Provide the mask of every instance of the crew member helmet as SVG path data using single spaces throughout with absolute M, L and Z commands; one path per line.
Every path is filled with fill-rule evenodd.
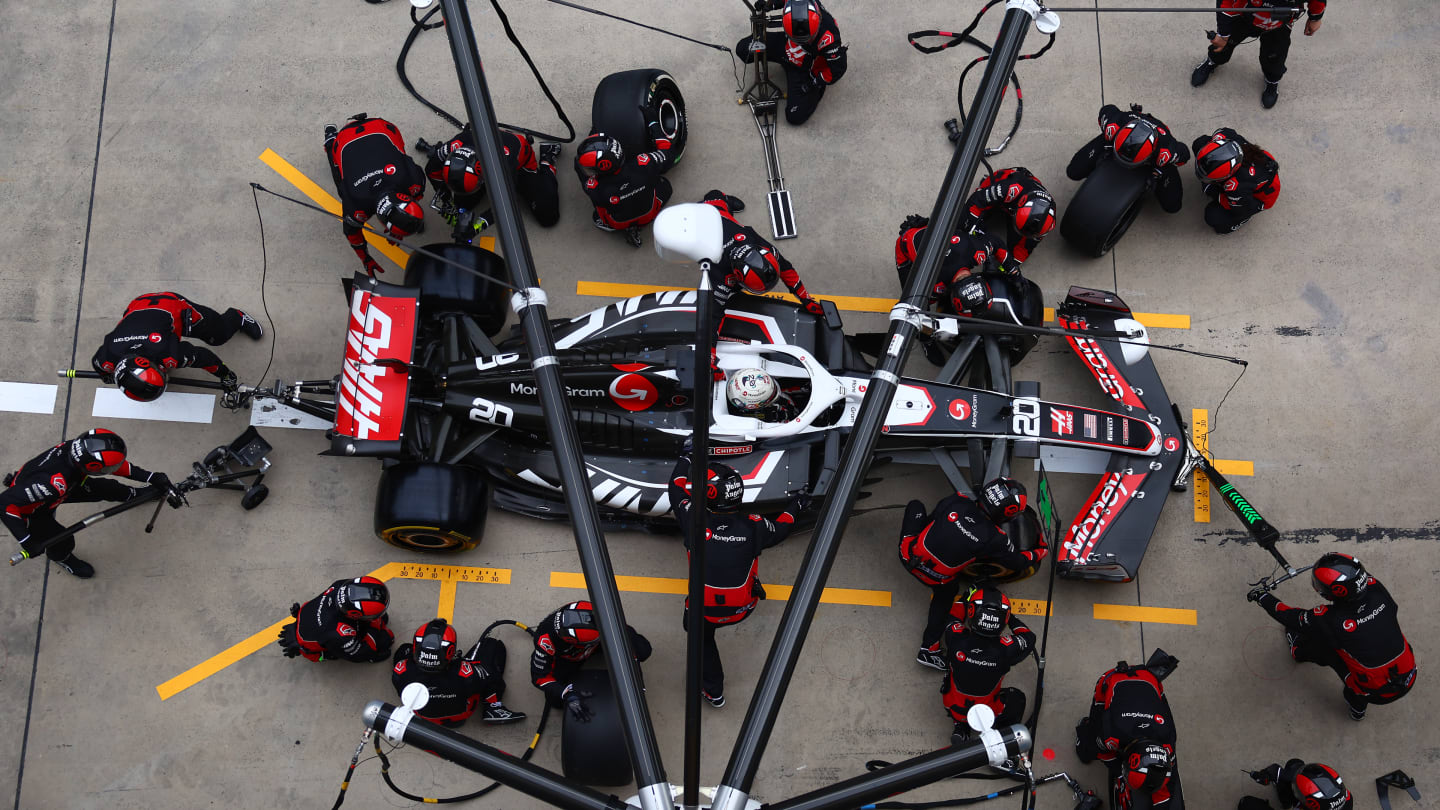
M 458 655 L 458 638 L 456 632 L 444 618 L 436 618 L 416 630 L 414 635 L 411 655 L 416 665 L 423 670 L 433 672 L 443 671 Z
M 967 274 L 957 277 L 951 284 L 951 300 L 956 313 L 973 314 L 984 312 L 988 307 L 991 297 L 989 286 L 985 280 L 974 275 Z
M 441 170 L 442 179 L 448 189 L 455 194 L 471 195 L 479 191 L 483 185 L 483 168 L 474 149 L 463 146 L 452 150 Z
M 982 487 L 980 501 L 982 509 L 991 520 L 998 524 L 1007 521 L 1023 512 L 1027 503 L 1027 491 L 1020 482 L 1012 478 L 1001 476 L 986 482 Z
M 1139 791 L 1147 795 L 1164 786 L 1170 776 L 1173 765 L 1173 754 L 1168 746 L 1149 739 L 1142 738 L 1132 741 L 1122 752 L 1121 778 L 1129 791 Z
M 1238 172 L 1243 162 L 1243 150 L 1239 143 L 1217 134 L 1201 146 L 1196 155 L 1195 171 L 1198 178 L 1204 183 L 1223 182 Z
M 599 627 L 594 612 L 594 605 L 588 601 L 576 601 L 565 605 L 556 612 L 552 628 L 554 636 L 566 645 L 576 648 L 588 648 L 597 645 L 601 638 Z
M 1353 806 L 1352 796 L 1339 774 L 1329 766 L 1319 763 L 1308 763 L 1291 779 L 1290 788 L 1297 801 L 1297 806 L 1303 810 L 1351 810 Z
M 362 621 L 372 621 L 382 616 L 388 608 L 389 592 L 384 582 L 372 576 L 363 576 L 352 579 L 339 587 L 336 596 L 336 604 L 343 615 L 351 620 Z
M 1035 191 L 1018 198 L 1014 221 L 1017 231 L 1028 237 L 1040 237 L 1050 232 L 1055 224 L 1055 208 L 1053 198 L 1047 193 Z
M 1363 595 L 1368 586 L 1370 578 L 1360 561 L 1351 555 L 1335 552 L 1330 552 L 1323 555 L 1312 570 L 1311 585 L 1318 594 L 1329 601 L 1346 601 L 1357 599 Z
M 424 232 L 424 211 L 420 204 L 407 194 L 392 192 L 381 197 L 377 204 L 376 216 L 382 225 L 385 235 L 401 238 Z
M 72 461 L 79 465 L 88 475 L 112 475 L 126 462 L 127 445 L 121 437 L 107 429 L 93 429 L 71 441 L 69 450 Z
M 738 471 L 727 465 L 712 462 L 708 469 L 708 478 L 706 490 L 707 509 L 712 512 L 727 513 L 736 511 L 743 502 L 744 490 L 744 479 Z M 691 483 L 687 480 L 677 481 L 687 494 L 692 494 Z
M 121 359 L 116 365 L 113 374 L 114 381 L 127 398 L 141 402 L 150 402 L 156 400 L 164 393 L 166 385 L 166 372 L 164 368 L 152 362 L 149 358 L 138 355 L 131 355 Z
M 1007 596 L 996 587 L 978 587 L 971 590 L 964 599 L 965 627 L 983 636 L 998 636 L 1007 625 L 1011 612 L 1011 605 Z
M 578 147 L 575 159 L 577 170 L 582 177 L 588 178 L 600 174 L 616 174 L 622 169 L 624 158 L 624 148 L 618 140 L 603 133 L 597 132 L 587 137 Z
M 762 294 L 772 289 L 780 279 L 767 248 L 756 248 L 747 244 L 740 244 L 733 247 L 730 252 L 730 264 L 732 271 L 746 291 L 755 294 Z
M 807 44 L 813 41 L 819 32 L 822 20 L 822 13 L 819 3 L 815 0 L 787 0 L 782 11 L 782 22 L 786 37 L 797 43 Z
M 1155 124 L 1147 119 L 1137 117 L 1132 119 L 1119 129 L 1114 138 L 1113 143 L 1114 154 L 1121 163 L 1128 166 L 1143 166 L 1151 159 L 1155 152 L 1159 133 Z

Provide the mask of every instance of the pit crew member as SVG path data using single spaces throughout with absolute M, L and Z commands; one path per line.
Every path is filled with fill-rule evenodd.
M 1353 810 L 1353 798 L 1340 775 L 1330 766 L 1320 763 L 1308 763 L 1293 757 L 1284 766 L 1274 763 L 1249 773 L 1252 780 L 1263 786 L 1274 786 L 1282 809 L 1287 810 L 1297 806 L 1327 810 Z M 1267 800 L 1252 796 L 1244 796 L 1238 803 L 1237 810 L 1275 810 Z
M 456 237 L 467 241 L 495 217 L 492 211 L 479 212 L 478 207 L 487 195 L 487 185 L 472 130 L 467 126 L 446 141 L 434 144 L 418 141 L 416 147 L 428 156 L 425 171 L 435 195 L 434 206 L 452 226 L 469 228 L 469 233 L 456 232 Z M 518 195 L 526 204 L 540 226 L 551 227 L 557 223 L 560 215 L 556 162 L 561 152 L 560 143 L 540 143 L 537 151 L 529 136 L 500 129 L 502 155 Z M 467 223 L 460 223 L 461 215 L 471 214 Z
M 1192 146 L 1196 156 L 1195 168 L 1204 192 L 1211 199 L 1204 211 L 1205 222 L 1219 235 L 1236 231 L 1258 212 L 1274 207 L 1281 189 L 1277 161 L 1269 152 L 1243 138 L 1233 128 L 1219 128 L 1211 136 L 1198 138 Z
M 548 615 L 535 625 L 535 640 L 530 663 L 530 674 L 533 685 L 543 691 L 550 705 L 566 709 L 575 721 L 588 722 L 593 715 L 584 700 L 589 694 L 578 689 L 572 681 L 581 666 L 600 649 L 601 637 L 593 606 L 589 601 L 577 601 L 566 604 Z M 643 662 L 650 657 L 653 648 L 645 637 L 627 625 L 631 645 L 636 661 Z
M 436 618 L 416 629 L 412 641 L 401 645 L 394 654 L 391 678 L 397 694 L 402 696 L 404 688 L 413 683 L 423 684 L 429 692 L 429 701 L 415 712 L 421 716 L 451 728 L 461 725 L 484 701 L 483 722 L 489 724 L 506 724 L 525 720 L 526 714 L 506 709 L 501 699 L 505 689 L 503 675 L 506 659 L 506 648 L 498 638 L 482 637 L 462 658 L 459 653 L 457 633 L 444 618 Z
M 992 217 L 1003 217 L 1007 230 L 1006 255 L 1001 263 L 1001 269 L 1016 273 L 1040 242 L 1054 227 L 1058 211 L 1053 198 L 1038 179 L 1025 167 L 1013 167 L 996 171 L 983 179 L 966 202 L 969 226 L 983 225 Z
M 969 741 L 971 731 L 966 721 L 966 715 L 971 706 L 982 703 L 995 711 L 997 728 L 1022 722 L 1026 701 L 1025 695 L 1017 688 L 1003 686 L 1003 680 L 1011 668 L 1028 656 L 1034 645 L 1034 635 L 1021 620 L 1012 614 L 1008 597 L 996 587 L 979 587 L 971 590 L 955 607 L 961 611 L 961 620 L 950 624 L 943 636 L 947 672 L 941 684 L 942 703 L 954 722 L 952 744 Z
M 92 366 L 104 382 L 116 384 L 129 399 L 144 402 L 153 401 L 164 393 L 169 371 L 178 368 L 198 367 L 216 376 L 229 392 L 236 390 L 239 384 L 238 376 L 212 351 L 185 341 L 187 337 L 197 338 L 210 346 L 224 345 L 237 331 L 259 341 L 264 335 L 263 327 L 243 311 L 228 307 L 223 314 L 173 292 L 158 292 L 141 295 L 129 303 L 119 323 L 106 336 L 92 358 Z
M 394 124 L 382 118 L 369 118 L 364 112 L 353 116 L 339 128 L 326 126 L 324 146 L 343 212 L 343 230 L 347 240 L 368 274 L 383 273 L 383 268 L 369 255 L 362 226 L 371 217 L 377 218 L 390 242 L 424 231 L 424 210 L 420 204 L 425 190 L 425 176 L 419 165 L 406 154 L 403 136 Z
M 1286 61 L 1291 42 L 1291 30 L 1302 11 L 1308 16 L 1303 31 L 1306 36 L 1312 36 L 1320 29 L 1327 2 L 1321 0 L 1217 0 L 1217 25 L 1205 58 L 1192 72 L 1191 85 L 1197 87 L 1203 85 L 1218 66 L 1226 64 L 1242 41 L 1251 38 L 1259 39 L 1259 61 L 1265 81 L 1261 96 L 1262 106 L 1270 109 L 1278 102 L 1278 86 L 1286 71 Z M 1283 7 L 1288 10 L 1240 13 L 1234 9 L 1264 6 Z
M 620 141 L 601 132 L 593 133 L 580 143 L 575 157 L 575 168 L 583 189 L 594 207 L 592 222 L 600 231 L 623 231 L 627 242 L 636 249 L 643 244 L 640 229 L 653 221 L 673 193 L 670 182 L 663 175 L 673 165 L 669 153 L 671 145 L 658 122 L 650 122 L 648 128 L 657 149 L 628 157 Z
M 370 576 L 336 580 L 320 595 L 303 604 L 293 603 L 290 612 L 296 621 L 282 626 L 278 642 L 287 658 L 301 656 L 311 661 L 343 660 L 356 663 L 373 663 L 387 661 L 394 635 L 388 626 L 389 589 L 382 581 Z
M 826 87 L 840 81 L 848 66 L 848 46 L 843 45 L 833 16 L 816 0 L 758 0 L 757 5 L 770 9 L 782 9 L 781 21 L 783 31 L 768 31 L 764 45 L 769 63 L 783 65 L 787 77 L 786 100 L 786 121 L 793 125 L 803 124 L 815 111 L 824 95 Z M 753 62 L 752 37 L 747 35 L 736 44 L 735 53 L 746 63 Z
M 950 291 L 955 282 L 966 276 L 1000 268 L 1009 254 L 1006 247 L 972 221 L 950 236 L 950 244 L 944 255 L 929 298 L 928 308 L 937 311 L 950 311 Z M 913 265 L 923 248 L 923 240 L 928 228 L 929 218 L 913 213 L 902 222 L 895 245 L 896 268 L 902 290 L 908 282 Z
M 1158 649 L 1146 665 L 1132 666 L 1122 661 L 1101 676 L 1096 683 L 1089 714 L 1076 725 L 1076 753 L 1081 762 L 1089 763 L 1098 759 L 1107 766 L 1112 784 L 1112 803 L 1122 807 L 1132 806 L 1135 794 L 1144 793 L 1154 806 L 1175 810 L 1183 809 L 1183 794 L 1175 761 L 1176 725 L 1161 683 L 1179 662 Z
M 1183 189 L 1177 168 L 1190 160 L 1190 150 L 1170 132 L 1164 123 L 1137 104 L 1131 104 L 1128 111 L 1121 111 L 1116 105 L 1106 104 L 1100 110 L 1098 119 L 1102 132 L 1075 153 L 1067 167 L 1067 176 L 1073 180 L 1082 180 L 1092 172 L 1108 147 L 1121 164 L 1132 167 L 1153 167 L 1158 178 L 1153 192 L 1162 207 L 1167 213 L 1177 213 L 1183 205 Z

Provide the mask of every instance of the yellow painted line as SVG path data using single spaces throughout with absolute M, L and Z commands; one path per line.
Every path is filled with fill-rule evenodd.
M 628 298 L 656 292 L 693 290 L 689 287 L 607 282 L 578 281 L 576 289 L 577 295 L 617 298 Z M 840 310 L 860 312 L 889 313 L 896 303 L 896 299 L 850 296 L 816 295 L 819 299 L 833 301 Z M 1161 313 L 1133 313 L 1135 319 L 1148 327 L 1161 328 L 1189 329 L 1191 324 L 1190 315 Z M 780 299 L 791 298 L 787 292 L 771 292 L 764 297 Z M 1044 317 L 1047 322 L 1053 322 L 1055 314 L 1053 308 L 1046 308 Z
M 1220 474 L 1228 476 L 1254 476 L 1253 462 L 1249 461 L 1221 459 L 1215 459 L 1212 463 Z
M 1045 616 L 1047 602 L 1043 600 L 1021 599 L 1011 597 L 1010 601 L 1012 608 L 1012 613 L 1025 616 Z M 1053 605 L 1050 609 L 1053 616 Z
M 491 584 L 510 584 L 511 570 L 462 566 L 424 565 L 390 562 L 367 574 L 383 581 L 397 578 L 438 581 L 441 585 L 440 615 L 450 619 L 453 614 L 455 589 L 459 582 L 477 582 Z M 286 617 L 233 646 L 157 686 L 159 697 L 163 701 L 213 675 L 275 642 L 282 627 L 293 619 Z M 448 610 L 446 600 L 447 589 L 449 596 Z
M 440 587 L 439 599 L 436 616 L 446 619 L 447 623 L 453 624 L 456 593 L 459 584 L 456 580 L 450 579 L 441 582 Z
M 1196 469 L 1193 474 L 1194 521 L 1198 523 L 1210 523 L 1210 487 L 1208 478 L 1203 471 Z M 1191 427 L 1192 431 L 1192 441 L 1200 454 L 1208 456 L 1208 411 L 1204 409 L 1192 409 Z
M 620 591 L 675 595 L 685 595 L 689 589 L 686 579 L 626 576 L 615 576 L 617 586 Z M 837 588 L 827 588 L 822 592 L 821 603 L 882 607 L 891 607 L 891 593 L 887 591 Z M 585 589 L 586 585 L 583 574 L 572 572 L 559 572 L 551 571 L 549 583 L 551 587 Z M 765 584 L 767 599 L 779 601 L 788 600 L 792 590 L 791 586 Z
M 259 157 L 261 161 L 278 173 L 317 205 L 338 216 L 342 214 L 340 202 L 333 196 L 276 153 L 267 148 Z M 403 269 L 408 261 L 408 254 L 391 245 L 384 239 L 366 230 L 364 235 L 370 245 Z
M 1095 603 L 1093 607 L 1093 619 L 1102 620 L 1159 623 L 1197 626 L 1197 615 L 1196 610 Z

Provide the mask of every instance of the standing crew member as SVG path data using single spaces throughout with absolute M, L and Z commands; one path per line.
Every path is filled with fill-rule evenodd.
M 754 513 L 738 514 L 743 501 L 743 479 L 737 471 L 723 464 L 712 463 L 708 469 L 704 580 L 704 616 L 701 679 L 703 697 L 717 709 L 725 704 L 723 667 L 715 637 L 718 627 L 737 624 L 746 618 L 765 595 L 758 577 L 758 561 L 762 551 L 780 543 L 788 536 L 805 505 L 804 496 L 797 496 L 787 508 L 772 519 Z M 687 551 L 693 550 L 695 538 L 691 535 L 690 460 L 682 457 L 671 474 L 670 495 Z M 687 600 L 683 623 L 687 630 L 691 614 Z
M 463 658 L 459 657 L 457 633 L 444 618 L 436 618 L 416 630 L 413 642 L 401 645 L 394 654 L 391 680 L 399 696 L 409 684 L 420 683 L 428 689 L 429 701 L 415 712 L 419 715 L 451 728 L 459 726 L 472 715 L 483 699 L 485 703 L 483 722 L 490 724 L 506 724 L 524 720 L 527 715 L 507 709 L 501 700 L 505 687 L 503 676 L 507 652 L 502 641 L 489 637 L 482 637 Z
M 106 501 L 123 502 L 135 497 L 139 490 L 98 476 L 115 475 L 165 488 L 170 488 L 170 480 L 164 473 L 147 471 L 126 460 L 127 448 L 122 438 L 107 429 L 93 429 L 74 439 L 57 444 L 4 477 L 5 490 L 0 491 L 0 520 L 16 539 L 27 556 L 37 553 L 49 539 L 67 530 L 57 520 L 55 512 L 63 502 L 80 503 Z M 74 555 L 75 541 L 72 536 L 43 548 L 46 556 L 77 577 L 90 579 L 94 574 L 94 566 Z
M 1067 176 L 1073 180 L 1082 180 L 1093 171 L 1107 148 L 1111 149 L 1118 162 L 1131 167 L 1153 167 L 1159 179 L 1153 193 L 1167 213 L 1177 213 L 1183 205 L 1183 189 L 1177 168 L 1190 160 L 1190 152 L 1157 117 L 1143 111 L 1141 105 L 1131 104 L 1128 112 L 1121 111 L 1116 105 L 1106 104 L 1099 111 L 1099 122 L 1102 132 L 1079 150 L 1067 166 Z
M 970 225 L 983 225 L 991 215 L 1003 214 L 1008 232 L 1006 254 L 1000 268 L 1009 272 L 1019 272 L 1019 266 L 1025 262 L 1044 236 L 1052 230 L 1056 220 L 1057 210 L 1053 199 L 1042 183 L 1025 167 L 1013 167 L 996 171 L 983 179 L 966 203 Z
M 911 500 L 906 508 L 898 551 L 901 562 L 914 577 L 932 590 L 927 622 L 916 658 L 917 663 L 942 671 L 947 670 L 946 658 L 940 647 L 941 636 L 951 621 L 950 615 L 964 577 L 977 578 L 1013 576 L 1027 571 L 1032 573 L 1047 553 L 1044 547 L 1031 551 L 1017 551 L 1002 525 L 1023 512 L 1027 497 L 1025 488 L 1016 480 L 1002 476 L 984 484 L 979 502 L 967 494 L 957 492 L 941 500 L 931 512 L 927 524 L 924 504 L 918 500 Z
M 469 229 L 468 233 L 455 232 L 456 238 L 468 241 L 494 217 L 493 211 L 478 212 L 477 208 L 487 194 L 487 185 L 472 130 L 468 125 L 447 141 L 431 145 L 422 140 L 415 145 L 428 156 L 425 172 L 435 193 L 435 207 L 453 227 Z M 500 143 L 503 157 L 519 197 L 524 200 L 539 225 L 549 228 L 557 223 L 560 213 L 555 161 L 561 153 L 561 143 L 541 143 L 537 153 L 529 136 L 500 129 Z M 462 223 L 459 216 L 468 212 L 472 215 L 470 223 Z
M 1326 7 L 1326 0 L 1218 0 L 1217 26 L 1205 59 L 1192 71 L 1191 84 L 1196 87 L 1203 85 L 1216 68 L 1228 62 L 1241 41 L 1248 38 L 1259 38 L 1259 62 L 1266 82 L 1260 99 L 1265 108 L 1272 108 L 1278 100 L 1278 85 L 1286 70 L 1285 64 L 1291 41 L 1291 30 L 1302 11 L 1308 15 L 1303 34 L 1310 37 L 1320 29 L 1322 17 Z M 1285 7 L 1293 10 L 1240 13 L 1233 9 L 1265 6 Z
M 995 712 L 997 728 L 1022 722 L 1027 697 L 1017 688 L 1002 687 L 1004 678 L 1010 669 L 1029 655 L 1034 645 L 1034 635 L 1021 620 L 1012 614 L 1008 597 L 996 587 L 980 587 L 972 590 L 957 606 L 964 618 L 949 625 L 943 636 L 948 671 L 941 684 L 942 703 L 954 722 L 952 745 L 969 740 L 970 730 L 966 720 L 968 709 L 977 704 L 985 704 Z
M 1197 138 L 1193 144 L 1196 160 L 1195 169 L 1205 194 L 1211 199 L 1204 211 L 1205 222 L 1219 235 L 1236 231 L 1258 212 L 1274 207 L 1281 188 L 1278 172 L 1278 163 L 1272 155 L 1257 145 L 1247 141 L 1234 130 L 1228 127 L 1219 129 L 1210 136 Z
M 600 132 L 590 134 L 577 148 L 575 167 L 583 189 L 593 205 L 592 221 L 596 228 L 605 231 L 623 231 L 628 244 L 637 248 L 643 244 L 640 229 L 654 220 L 673 193 L 671 185 L 663 175 L 674 165 L 669 154 L 671 144 L 658 122 L 649 122 L 648 128 L 657 149 L 641 153 L 627 160 L 624 147 L 618 140 Z
M 92 366 L 104 382 L 116 384 L 129 399 L 144 402 L 153 401 L 164 393 L 169 371 L 178 368 L 198 367 L 216 376 L 229 392 L 238 389 L 238 376 L 208 349 L 186 342 L 182 338 L 195 337 L 212 346 L 223 345 L 238 331 L 257 341 L 264 335 L 262 325 L 242 311 L 230 307 L 222 314 L 208 307 L 193 302 L 174 292 L 159 292 L 141 295 L 130 302 L 117 326 L 108 334 L 92 358 Z
M 1076 726 L 1076 753 L 1081 762 L 1089 763 L 1098 759 L 1107 766 L 1112 786 L 1112 806 L 1131 807 L 1138 794 L 1144 794 L 1155 807 L 1183 810 L 1183 798 L 1178 768 L 1175 762 L 1177 734 L 1173 715 L 1161 683 L 1179 661 L 1157 650 L 1150 663 L 1132 667 L 1123 661 L 1097 679 L 1089 715 Z
M 368 274 L 383 273 L 383 268 L 369 256 L 362 226 L 372 216 L 378 219 L 391 241 L 424 231 L 424 211 L 420 204 L 425 188 L 425 176 L 418 164 L 406 154 L 403 136 L 394 124 L 382 118 L 371 118 L 362 113 L 351 117 L 341 128 L 326 126 L 324 146 L 343 212 L 343 232 Z
M 592 603 L 588 601 L 576 601 L 563 606 L 541 620 L 535 627 L 535 641 L 530 664 L 532 684 L 543 691 L 550 705 L 566 709 L 576 722 L 588 722 L 593 716 L 583 700 L 591 695 L 578 689 L 572 681 L 582 665 L 599 650 L 602 639 Z M 643 662 L 650 657 L 653 648 L 645 637 L 626 625 L 636 662 Z
M 1253 781 L 1263 786 L 1274 785 L 1282 810 L 1299 806 L 1307 810 L 1318 808 L 1322 810 L 1353 810 L 1353 797 L 1340 776 L 1332 767 L 1319 763 L 1308 763 L 1292 757 L 1283 767 L 1276 762 L 1249 774 Z M 1237 810 L 1275 810 L 1265 799 L 1245 795 L 1238 803 Z
M 793 125 L 803 124 L 815 111 L 823 97 L 826 87 L 840 81 L 848 66 L 848 46 L 843 45 L 833 16 L 816 0 L 758 0 L 757 5 L 770 9 L 783 8 L 781 18 L 783 31 L 768 31 L 764 45 L 769 63 L 783 65 L 787 78 L 786 100 L 786 121 Z M 746 63 L 753 62 L 752 37 L 748 36 L 736 43 L 735 52 Z
M 1363 720 L 1368 704 L 1388 704 L 1400 699 L 1412 689 L 1418 672 L 1414 654 L 1398 623 L 1398 605 L 1380 581 L 1369 575 L 1358 559 L 1346 554 L 1331 552 L 1322 556 L 1311 571 L 1311 587 L 1331 604 L 1304 610 L 1287 605 L 1259 585 L 1246 594 L 1284 627 L 1293 660 L 1331 667 L 1344 681 L 1343 696 L 1353 720 Z
M 337 580 L 320 595 L 302 605 L 293 603 L 290 612 L 297 620 L 282 626 L 278 642 L 287 657 L 302 656 L 313 662 L 339 659 L 357 663 L 374 663 L 388 660 L 394 635 L 388 627 L 389 588 L 380 580 L 370 576 Z

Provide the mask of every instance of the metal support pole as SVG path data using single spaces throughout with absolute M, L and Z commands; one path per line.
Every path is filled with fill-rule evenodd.
M 873 450 L 899 383 L 899 375 L 949 240 L 942 238 L 926 239 L 902 298 L 891 313 L 885 354 L 881 356 L 839 462 L 839 470 L 823 508 L 793 590 L 714 802 L 714 810 L 743 810 L 757 770 L 781 706 L 849 516 L 871 461 Z M 964 203 L 1001 103 L 1006 80 L 1014 68 L 1033 14 L 1019 6 L 1020 0 L 1011 0 L 970 114 L 964 136 L 953 158 L 929 221 L 932 234 L 953 234 L 964 212 Z
M 710 321 L 712 298 L 709 261 L 701 261 L 701 277 L 697 290 L 694 364 L 692 450 L 690 469 L 690 505 L 687 634 L 683 802 L 685 808 L 698 808 L 701 752 L 701 703 L 703 644 L 706 621 L 704 606 L 704 582 L 707 533 L 709 428 L 713 381 L 710 366 L 710 357 L 715 338 L 714 328 Z
M 485 81 L 465 0 L 440 0 L 461 90 L 489 187 L 499 233 L 499 241 L 517 293 L 512 297 L 530 352 L 545 421 L 572 524 L 581 565 L 604 641 L 602 648 L 610 674 L 644 810 L 672 810 L 672 798 L 640 682 L 614 574 L 590 488 L 578 434 L 573 423 L 550 326 L 544 291 L 539 287 L 512 178 L 503 161 L 493 104 Z
M 496 780 L 518 791 L 537 798 L 550 805 L 568 810 L 627 810 L 628 805 L 614 796 L 606 796 L 586 786 L 574 784 L 544 769 L 417 716 L 407 709 L 379 701 L 372 701 L 363 710 L 362 717 L 366 726 L 394 740 L 412 744 L 457 764 Z

